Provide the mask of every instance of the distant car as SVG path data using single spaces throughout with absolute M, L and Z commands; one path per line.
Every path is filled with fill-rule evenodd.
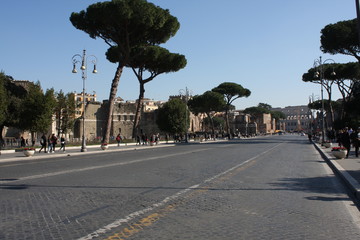
M 305 133 L 303 132 L 302 131 L 301 136 L 305 136 Z

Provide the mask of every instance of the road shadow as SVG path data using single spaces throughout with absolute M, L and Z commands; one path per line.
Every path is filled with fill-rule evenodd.
M 275 183 L 271 183 L 271 185 L 284 190 L 293 191 L 299 191 L 309 193 L 313 193 L 324 194 L 316 196 L 306 197 L 304 199 L 319 201 L 341 201 L 352 200 L 354 205 L 359 209 L 359 203 L 354 196 L 354 194 L 348 190 L 343 182 L 335 175 L 331 176 L 318 177 L 306 178 L 285 178 Z M 344 191 L 340 191 L 335 185 L 341 185 L 341 189 L 344 189 Z M 343 197 L 345 193 L 348 197 Z
M 222 191 L 299 191 L 316 193 L 329 194 L 340 194 L 334 187 L 333 182 L 335 177 L 317 177 L 313 178 L 288 178 L 282 179 L 275 183 L 269 183 L 269 187 L 259 188 L 255 188 L 247 186 L 242 187 L 228 188 L 206 186 L 194 188 L 192 190 Z M 39 184 L 19 184 L 13 183 L 1 184 L 0 180 L 0 189 L 18 190 L 42 188 L 86 189 L 120 189 L 141 190 L 138 194 L 145 194 L 153 191 L 170 190 L 177 190 L 181 191 L 189 188 L 187 186 L 141 186 L 105 186 L 97 185 L 99 186 L 85 185 L 61 185 Z

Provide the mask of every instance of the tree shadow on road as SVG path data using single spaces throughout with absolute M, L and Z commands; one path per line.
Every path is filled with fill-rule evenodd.
M 358 205 L 353 193 L 349 191 L 341 180 L 335 175 L 331 176 L 327 176 L 307 178 L 285 178 L 275 183 L 271 183 L 271 185 L 284 190 L 293 191 L 299 191 L 309 193 L 316 193 L 320 195 L 304 197 L 309 200 L 324 201 L 343 201 L 350 200 L 354 201 L 355 205 Z M 340 190 L 344 188 L 344 191 Z M 344 196 L 348 195 L 349 197 Z

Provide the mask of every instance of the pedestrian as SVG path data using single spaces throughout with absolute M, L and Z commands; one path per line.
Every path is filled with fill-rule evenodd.
M 55 134 L 52 134 L 51 138 L 52 148 L 53 152 L 55 152 L 55 148 L 57 143 L 57 138 Z
M 353 146 L 355 149 L 355 156 L 358 157 L 359 157 L 359 153 L 360 139 L 360 127 L 358 127 L 356 131 L 353 131 L 353 132 L 350 137 L 351 137 L 352 142 Z
M 156 138 L 155 134 L 151 134 L 150 137 L 150 145 L 153 146 L 155 144 Z
M 43 134 L 40 140 L 41 147 L 39 151 L 39 154 L 43 148 L 44 150 L 44 152 L 47 153 L 47 147 L 46 149 L 47 145 L 47 139 L 45 135 L 46 134 Z
M 66 142 L 63 134 L 60 139 L 61 146 L 59 150 L 63 150 L 65 153 L 65 146 Z
M 347 149 L 347 153 L 346 158 L 348 158 L 351 148 L 351 144 L 350 137 L 349 133 L 348 128 L 345 128 L 343 133 L 341 135 L 341 142 L 343 146 Z
M 23 136 L 21 136 L 21 140 L 20 143 L 21 147 L 25 147 L 26 145 L 25 140 Z
M 119 133 L 116 138 L 117 144 L 118 142 L 118 148 L 120 146 L 121 138 L 120 133 Z
M 148 142 L 147 136 L 148 135 L 144 134 L 142 136 L 142 143 L 143 145 L 147 145 L 147 140 Z
M 46 152 L 51 153 L 52 153 L 53 149 L 53 143 L 52 145 L 51 135 L 49 135 L 47 140 L 48 146 L 48 151 Z
M 136 139 L 137 137 L 136 145 L 141 145 L 141 139 L 139 135 L 137 135 Z
M 156 146 L 157 144 L 158 146 L 160 139 L 160 135 L 158 132 L 155 137 Z

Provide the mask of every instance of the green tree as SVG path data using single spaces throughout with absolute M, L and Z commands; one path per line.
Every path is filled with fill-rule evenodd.
M 322 108 L 322 102 L 321 100 L 317 100 L 317 101 L 312 102 L 308 104 L 308 106 L 310 109 L 317 110 L 321 110 Z M 342 108 L 341 103 L 334 101 L 332 101 L 331 104 L 334 108 L 338 110 Z M 328 99 L 325 99 L 324 104 L 325 111 L 326 110 L 328 110 L 330 108 L 329 103 L 327 100 Z
M 349 101 L 345 106 L 347 114 L 346 118 L 341 122 L 344 124 L 340 127 L 349 126 L 350 126 L 354 128 L 354 129 L 360 126 L 360 107 L 359 109 L 360 103 L 360 83 L 356 82 L 353 90 L 353 94 Z
M 58 136 L 60 136 L 60 133 L 66 133 L 70 130 L 72 130 L 74 125 L 75 119 L 75 113 L 76 105 L 75 100 L 74 93 L 69 93 L 65 95 L 61 89 L 60 91 L 55 94 L 56 98 L 55 113 L 57 121 Z
M 322 66 L 318 67 L 314 67 L 308 70 L 308 72 L 303 74 L 302 79 L 305 82 L 311 82 L 313 83 L 322 85 L 323 87 L 326 91 L 328 95 L 328 103 L 330 104 L 329 113 L 330 119 L 330 123 L 331 127 L 334 120 L 334 113 L 332 105 L 331 107 L 332 97 L 332 88 L 335 81 L 334 81 L 337 77 L 337 72 L 334 76 L 333 74 L 336 64 L 323 64 Z M 321 71 L 323 71 L 322 77 L 321 75 Z
M 5 109 L 4 114 L 6 117 L 0 125 L 0 139 L 3 140 L 2 133 L 5 126 L 9 127 L 20 128 L 21 110 L 23 100 L 25 97 L 27 93 L 26 89 L 21 85 L 16 84 L 11 76 L 3 75 L 2 78 L 4 84 L 6 101 L 6 105 Z
M 171 37 L 175 35 L 180 26 L 177 18 L 173 17 L 168 11 L 149 3 L 145 0 L 111 0 L 113 1 L 101 2 L 90 5 L 87 9 L 80 12 L 71 14 L 70 20 L 75 27 L 89 34 L 90 38 L 101 38 L 111 47 L 117 47 L 117 59 L 120 59 L 115 74 L 110 90 L 107 119 L 107 123 L 105 127 L 103 142 L 109 142 L 111 123 L 111 116 L 119 82 L 124 67 L 128 65 L 134 56 L 131 55 L 132 49 L 139 47 L 145 47 L 165 43 Z
M 145 90 L 145 84 L 153 80 L 157 76 L 164 73 L 176 72 L 185 67 L 187 62 L 185 57 L 186 56 L 174 53 L 171 53 L 166 49 L 159 46 L 150 46 L 146 47 L 134 48 L 131 53 L 132 58 L 127 66 L 131 68 L 135 74 L 140 86 L 140 88 L 133 128 L 133 138 L 135 138 L 138 133 L 139 124 L 141 115 L 141 111 L 143 107 L 143 102 Z M 112 62 L 117 62 L 119 61 L 118 57 L 116 53 L 118 52 L 117 47 L 113 47 L 108 50 L 107 55 L 108 60 Z
M 360 68 L 359 63 L 355 62 L 349 62 L 351 63 L 339 64 L 324 64 L 323 69 L 324 73 L 322 81 L 315 75 L 316 71 L 320 71 L 316 68 L 312 68 L 308 70 L 308 72 L 303 74 L 303 81 L 315 83 L 322 84 L 328 94 L 328 105 L 330 107 L 326 109 L 330 112 L 331 120 L 330 118 L 331 123 L 334 122 L 334 114 L 332 96 L 332 87 L 334 83 L 337 86 L 342 96 L 342 100 L 343 106 L 339 112 L 339 116 L 344 119 L 346 115 L 345 106 L 351 98 L 353 94 L 353 90 L 356 82 L 360 80 Z M 337 75 L 331 75 L 334 71 Z
M 245 113 L 253 115 L 257 117 L 265 113 L 271 113 L 269 112 L 271 111 L 266 108 L 257 106 L 255 107 L 250 107 L 245 109 L 244 112 Z
M 270 111 L 272 107 L 271 105 L 264 103 L 260 103 L 259 102 L 258 107 L 266 109 Z
M 214 128 L 218 130 L 220 132 L 222 132 L 223 131 L 223 127 L 225 122 L 223 118 L 219 117 L 213 117 L 212 120 L 214 124 Z M 204 125 L 206 129 L 211 129 L 212 125 L 211 127 L 211 119 L 208 117 L 207 117 L 203 119 L 203 125 Z
M 180 99 L 175 98 L 165 103 L 163 106 L 158 109 L 158 113 L 156 122 L 160 130 L 172 134 L 178 134 L 186 132 L 189 125 L 189 111 L 187 111 L 186 104 Z
M 35 139 L 35 132 L 47 132 L 52 123 L 55 104 L 54 90 L 52 89 L 49 90 L 44 94 L 39 82 L 36 83 L 28 85 L 28 90 L 25 98 L 21 106 L 21 112 L 20 129 L 30 131 L 32 135 L 32 139 Z
M 360 62 L 360 49 L 358 36 L 357 23 L 357 19 L 352 19 L 354 20 L 340 21 L 334 24 L 330 24 L 325 26 L 321 31 L 321 49 L 324 53 L 335 54 L 341 54 L 353 56 Z
M 197 115 L 200 113 L 205 113 L 210 120 L 212 129 L 212 133 L 215 134 L 215 127 L 213 119 L 213 114 L 217 112 L 224 111 L 226 107 L 226 103 L 224 99 L 223 95 L 217 92 L 209 91 L 208 91 L 201 95 L 197 95 L 188 101 L 188 105 L 191 111 Z
M 281 119 L 286 119 L 286 116 L 283 112 L 279 111 L 272 111 L 270 112 L 273 118 L 275 118 L 276 121 L 277 119 L 277 121 Z
M 225 82 L 214 88 L 213 87 L 212 91 L 222 94 L 226 102 L 225 112 L 226 126 L 226 131 L 229 135 L 230 134 L 229 127 L 229 112 L 231 109 L 232 104 L 236 99 L 250 96 L 251 92 L 249 89 L 244 88 L 239 84 L 231 82 Z
M 257 107 L 264 110 L 259 110 L 265 113 L 270 113 L 273 118 L 278 121 L 278 120 L 283 119 L 287 118 L 286 117 L 286 116 L 283 112 L 279 111 L 272 111 L 272 106 L 266 103 L 259 103 Z

